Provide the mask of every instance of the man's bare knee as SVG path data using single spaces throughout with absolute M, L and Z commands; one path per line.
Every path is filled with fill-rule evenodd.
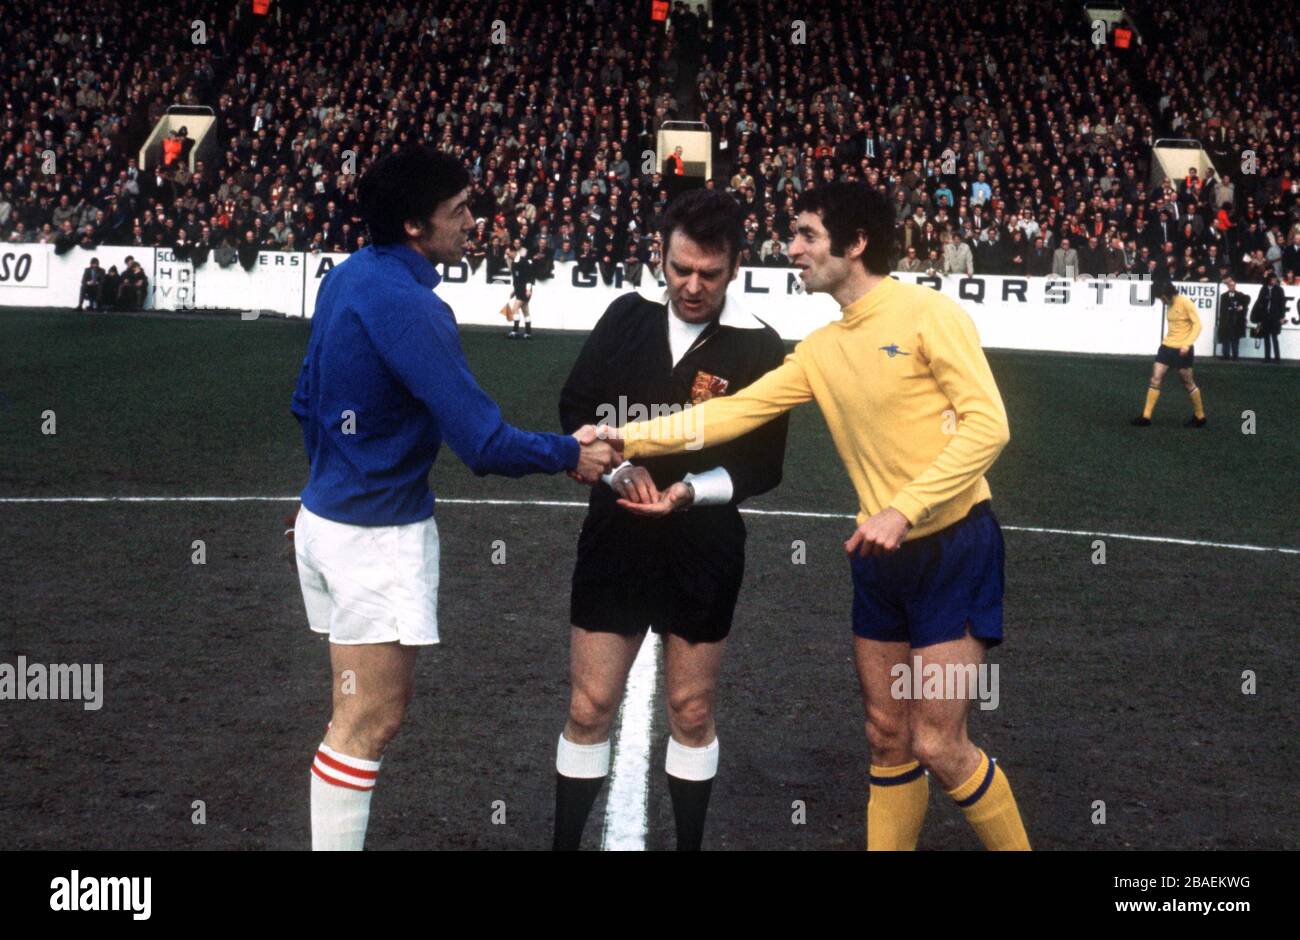
M 670 725 L 682 742 L 690 746 L 705 746 L 713 733 L 713 720 L 710 693 L 683 693 L 669 696 L 668 709 Z
M 405 711 L 405 701 L 391 701 L 373 707 L 336 712 L 326 737 L 328 743 L 351 756 L 377 761 L 400 729 Z
M 405 709 L 403 705 L 395 705 L 382 711 L 375 719 L 372 726 L 374 741 L 384 747 L 397 735 L 403 722 Z
M 870 710 L 865 725 L 872 761 L 880 766 L 891 766 L 911 760 L 913 756 L 910 730 L 905 719 L 901 721 L 878 710 Z
M 911 746 L 916 759 L 929 769 L 941 764 L 960 748 L 961 735 L 955 736 L 945 729 L 924 725 L 919 725 L 911 729 Z
M 600 743 L 608 738 L 610 728 L 618 703 L 616 696 L 609 693 L 575 686 L 571 696 L 568 724 L 566 728 L 566 736 L 575 743 L 588 744 Z
M 406 708 L 414 693 L 414 671 L 417 648 L 386 644 L 331 645 L 331 660 L 334 677 L 333 708 L 331 726 L 326 735 L 326 743 L 348 755 L 377 761 L 400 727 Z
M 943 786 L 950 788 L 957 786 L 971 773 L 978 762 L 978 750 L 970 741 L 967 735 L 964 722 L 955 724 L 930 722 L 923 720 L 914 721 L 911 729 L 912 739 L 912 748 L 917 760 L 930 771 Z

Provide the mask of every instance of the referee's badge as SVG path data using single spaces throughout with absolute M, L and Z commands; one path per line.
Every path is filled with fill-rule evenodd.
M 697 371 L 691 390 L 691 404 L 698 404 L 717 396 L 724 395 L 729 385 L 729 380 L 720 377 L 703 371 Z

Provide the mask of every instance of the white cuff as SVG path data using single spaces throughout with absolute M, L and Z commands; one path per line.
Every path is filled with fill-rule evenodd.
M 625 461 L 608 473 L 602 475 L 601 480 L 607 485 L 612 486 L 614 477 L 620 472 L 629 467 L 634 466 L 630 460 Z
M 584 745 L 571 742 L 561 734 L 557 745 L 556 770 L 560 775 L 580 779 L 593 779 L 607 776 L 609 772 L 611 749 L 609 740 L 591 745 Z
M 690 482 L 694 488 L 695 496 L 693 505 L 699 506 L 730 504 L 734 494 L 733 482 L 728 472 L 724 467 L 719 466 L 697 475 L 688 473 L 683 477 L 683 482 Z
M 716 736 L 710 744 L 696 748 L 680 744 L 670 736 L 668 740 L 665 764 L 665 771 L 669 776 L 688 781 L 700 781 L 711 780 L 716 776 L 719 762 L 719 745 Z

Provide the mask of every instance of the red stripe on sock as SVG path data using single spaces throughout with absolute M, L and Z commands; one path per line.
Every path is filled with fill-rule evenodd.
M 311 770 L 324 781 L 332 785 L 355 790 L 367 792 L 373 789 L 373 786 L 361 786 L 346 782 L 332 777 L 324 773 L 317 767 L 313 764 Z
M 356 768 L 332 758 L 319 749 L 316 755 L 316 759 L 329 766 L 335 769 L 356 777 L 373 780 L 377 778 L 377 771 L 364 770 Z

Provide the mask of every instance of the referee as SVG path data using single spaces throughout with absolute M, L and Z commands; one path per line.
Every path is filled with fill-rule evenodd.
M 568 719 L 558 743 L 554 849 L 577 850 L 588 814 L 610 766 L 609 732 L 631 667 L 648 628 L 664 635 L 667 714 L 670 732 L 665 761 L 679 850 L 699 850 L 719 751 L 713 716 L 717 677 L 743 575 L 746 531 L 737 508 L 744 499 L 776 487 L 781 478 L 788 422 L 781 419 L 721 447 L 623 465 L 593 490 L 579 541 L 571 593 L 571 693 Z M 785 348 L 777 332 L 737 306 L 726 287 L 737 275 L 744 234 L 740 207 L 728 194 L 699 188 L 679 196 L 669 206 L 661 227 L 667 250 L 665 297 L 657 303 L 632 292 L 613 301 L 590 335 L 564 387 L 560 403 L 561 424 L 566 431 L 644 407 L 676 409 L 681 424 L 680 407 L 735 393 L 781 362 Z
M 970 700 L 947 689 L 913 699 L 895 693 L 897 675 L 914 669 L 972 673 L 983 661 L 986 648 L 1001 643 L 1004 546 L 984 476 L 1010 438 L 1005 409 L 970 318 L 956 303 L 929 288 L 903 284 L 889 276 L 893 237 L 893 213 L 887 199 L 864 183 L 834 183 L 805 191 L 796 202 L 796 235 L 789 254 L 807 291 L 829 293 L 841 307 L 842 318 L 812 332 L 778 367 L 735 396 L 700 405 L 697 426 L 710 446 L 742 436 L 809 400 L 817 400 L 859 499 L 858 528 L 845 543 L 853 586 L 852 630 L 871 753 L 867 848 L 914 850 L 928 805 L 927 769 L 957 804 L 988 849 L 1029 849 L 1029 843 L 1006 774 L 966 736 Z M 625 456 L 646 459 L 676 452 L 683 446 L 683 436 L 662 418 L 608 433 L 625 440 Z
M 535 278 L 533 267 L 533 261 L 524 247 L 520 246 L 515 248 L 511 257 L 510 272 L 512 283 L 512 290 L 508 305 L 512 317 L 513 327 L 507 337 L 513 339 L 519 338 L 531 339 L 531 316 L 529 304 L 532 295 Z
M 383 157 L 360 182 L 358 198 L 373 242 L 327 273 L 316 304 L 309 344 L 292 402 L 310 462 L 310 474 L 294 529 L 296 561 L 310 629 L 329 636 L 333 684 L 333 717 L 310 770 L 312 843 L 317 850 L 362 849 L 382 754 L 399 727 L 412 694 L 417 649 L 438 642 L 437 608 L 439 541 L 428 477 L 443 440 L 477 475 L 569 472 L 592 483 L 610 466 L 611 449 L 588 427 L 571 436 L 520 431 L 505 423 L 497 405 L 480 389 L 465 361 L 452 311 L 435 292 L 441 280 L 433 263 L 456 264 L 474 224 L 468 209 L 470 177 L 458 159 L 419 147 Z

